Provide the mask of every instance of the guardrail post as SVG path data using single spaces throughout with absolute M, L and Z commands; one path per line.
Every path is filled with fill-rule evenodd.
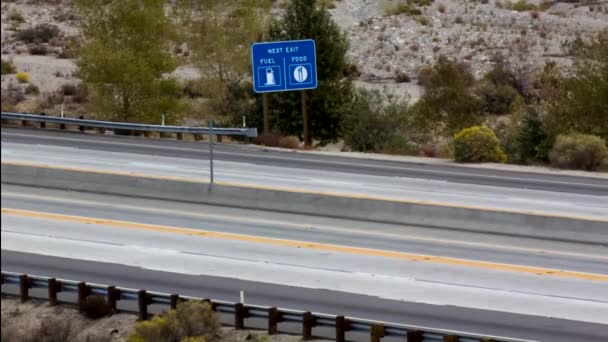
M 48 281 L 47 285 L 48 289 L 48 296 L 50 305 L 53 306 L 57 305 L 58 301 L 57 294 L 58 286 L 57 282 L 55 278 L 49 278 Z
M 27 121 L 25 120 L 21 120 L 21 125 L 22 127 L 26 127 L 27 125 Z
M 21 303 L 25 303 L 29 298 L 29 292 L 30 284 L 28 276 L 25 274 L 19 276 L 20 282 L 19 280 L 20 293 L 20 297 Z
M 311 312 L 304 312 L 302 316 L 303 328 L 302 334 L 304 340 L 312 338 L 312 328 L 314 327 L 315 321 L 315 320 Z
M 375 324 L 372 326 L 371 333 L 371 342 L 380 342 L 383 336 L 384 337 L 385 335 L 385 326 L 382 324 Z
M 457 342 L 459 341 L 459 337 L 455 335 L 446 335 L 443 337 L 443 341 L 446 342 Z
M 170 297 L 170 309 L 172 310 L 176 310 L 179 299 L 179 295 L 175 294 L 171 294 Z
M 243 304 L 241 303 L 235 303 L 234 307 L 235 321 L 235 329 L 240 330 L 244 329 L 245 309 Z
M 194 136 L 195 141 L 199 141 L 202 140 L 201 134 L 195 133 Z
M 89 293 L 88 294 L 88 287 L 85 282 L 79 282 L 78 285 L 78 305 L 80 312 L 84 311 L 84 308 L 86 303 L 86 299 Z
M 85 127 L 83 126 L 79 126 L 79 130 L 80 132 L 84 132 L 85 131 Z M 84 120 L 84 116 L 82 115 L 81 114 L 78 118 L 82 120 Z
M 144 321 L 148 319 L 148 298 L 147 291 L 145 290 L 139 290 L 138 293 L 138 302 L 139 320 L 140 320 Z
M 119 297 L 118 295 L 119 293 L 115 286 L 108 286 L 107 289 L 107 302 L 113 313 L 114 312 L 115 312 L 117 308 L 117 302 Z
M 176 137 L 177 140 L 182 140 L 183 138 L 183 133 L 179 132 L 177 132 Z
M 40 124 L 40 128 L 46 128 L 46 123 L 43 121 L 41 121 Z M 43 112 L 39 114 L 42 116 L 46 116 L 46 113 Z
M 407 342 L 422 342 L 423 340 L 423 333 L 420 331 L 413 330 L 411 331 L 407 331 Z
M 272 307 L 268 309 L 268 333 L 269 335 L 273 335 L 278 333 L 278 323 L 281 321 L 282 315 L 277 309 L 276 307 Z
M 345 342 L 346 325 L 346 321 L 344 316 L 338 316 L 335 318 L 336 334 L 336 342 Z

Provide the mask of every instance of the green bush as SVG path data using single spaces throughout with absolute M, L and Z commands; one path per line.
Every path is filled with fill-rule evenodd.
M 345 145 L 355 151 L 366 152 L 380 152 L 398 154 L 408 150 L 409 142 L 413 141 L 412 126 L 408 121 L 408 104 L 406 99 L 384 94 L 376 90 L 356 89 L 352 100 L 344 109 L 342 128 L 342 133 Z
M 552 166 L 560 168 L 575 169 L 580 169 L 590 171 L 594 171 L 608 166 L 608 149 L 604 140 L 597 136 L 576 133 L 568 135 L 559 135 L 556 140 L 549 154 L 549 158 Z
M 12 62 L 9 60 L 1 59 L 1 75 L 12 74 L 16 72 L 16 69 Z
M 516 89 L 508 85 L 496 85 L 485 82 L 478 89 L 478 94 L 482 100 L 483 112 L 491 114 L 508 114 L 512 113 L 516 100 L 519 95 Z
M 173 310 L 161 316 L 156 316 L 151 320 L 138 323 L 135 328 L 135 332 L 128 339 L 129 342 L 178 342 L 188 338 L 202 338 L 203 341 L 210 342 L 220 341 L 220 325 L 219 320 L 209 304 L 201 301 L 189 301 L 179 303 L 176 310 Z
M 499 162 L 504 163 L 507 159 L 505 154 L 500 147 L 500 141 L 492 130 L 484 126 L 475 126 L 464 129 L 455 135 L 454 144 L 454 157 L 457 162 Z

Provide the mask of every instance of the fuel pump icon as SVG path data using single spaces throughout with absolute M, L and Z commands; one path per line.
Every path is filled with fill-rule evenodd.
M 275 77 L 274 72 L 272 68 L 266 68 L 266 81 L 265 86 L 271 86 L 276 85 Z

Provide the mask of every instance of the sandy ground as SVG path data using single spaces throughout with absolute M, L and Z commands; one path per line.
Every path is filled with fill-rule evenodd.
M 12 329 L 17 329 L 17 334 L 27 331 L 31 331 L 39 327 L 42 321 L 51 319 L 56 316 L 61 322 L 69 322 L 71 328 L 75 333 L 71 335 L 70 342 L 107 341 L 118 342 L 125 341 L 132 332 L 137 321 L 136 314 L 117 314 L 97 320 L 91 320 L 79 314 L 78 310 L 70 306 L 62 306 L 50 307 L 46 301 L 32 300 L 22 304 L 16 299 L 2 296 L 1 313 L 3 335 Z M 223 336 L 222 341 L 238 342 L 251 341 L 284 342 L 291 342 L 302 341 L 301 337 L 281 334 L 269 336 L 263 331 L 244 330 L 240 331 L 225 327 L 222 330 Z M 18 341 L 20 337 L 14 337 L 14 341 Z M 2 342 L 13 342 L 13 340 L 7 340 Z M 320 342 L 327 340 L 312 340 Z

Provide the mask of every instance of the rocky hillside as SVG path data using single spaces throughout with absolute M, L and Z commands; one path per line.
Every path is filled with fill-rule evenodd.
M 578 35 L 584 36 L 608 26 L 608 0 L 522 0 L 516 3 L 509 0 L 335 0 L 329 4 L 335 21 L 346 31 L 350 44 L 349 56 L 362 73 L 357 84 L 369 87 L 385 86 L 396 92 L 417 98 L 420 90 L 415 81 L 419 69 L 434 62 L 441 54 L 470 64 L 475 74 L 479 77 L 490 68 L 494 56 L 503 55 L 522 73 L 541 68 L 548 59 L 567 66 L 571 60 L 564 53 L 563 45 Z M 68 41 L 79 32 L 68 0 L 14 0 L 2 2 L 2 58 L 12 60 L 17 70 L 28 73 L 31 83 L 36 85 L 42 94 L 56 91 L 66 83 L 78 83 Z M 56 24 L 60 32 L 47 42 L 43 42 L 44 52 L 16 38 L 17 32 L 42 23 Z M 4 90 L 16 82 L 14 75 L 2 75 L 2 86 Z M 186 67 L 178 70 L 178 76 L 185 78 L 197 76 L 192 70 Z M 22 110 L 34 109 L 35 103 L 24 101 L 20 104 Z

